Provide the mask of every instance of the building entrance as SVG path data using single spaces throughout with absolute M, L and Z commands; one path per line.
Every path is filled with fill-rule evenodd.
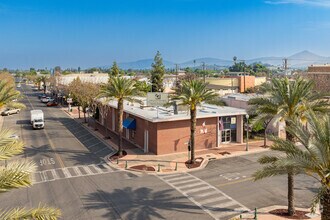
M 226 130 L 222 130 L 221 139 L 221 143 L 230 143 L 231 141 L 231 130 L 229 129 L 224 129 Z
M 220 146 L 222 144 L 227 144 L 232 142 L 236 142 L 236 116 L 227 116 L 223 117 L 219 117 L 218 134 L 218 146 Z

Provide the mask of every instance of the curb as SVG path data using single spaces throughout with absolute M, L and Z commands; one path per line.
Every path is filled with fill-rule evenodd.
M 289 207 L 285 206 L 278 205 L 274 205 L 272 206 L 265 207 L 258 209 L 257 214 L 260 215 L 272 215 L 278 217 L 280 216 L 273 215 L 268 212 L 276 209 L 286 209 Z M 243 219 L 245 218 L 249 218 L 254 217 L 254 211 L 252 210 L 248 213 L 242 213 L 238 215 L 231 218 L 231 220 L 239 219 L 242 214 Z M 296 210 L 305 211 L 309 211 L 311 210 L 307 208 L 303 208 L 295 207 Z M 317 212 L 315 217 L 313 217 L 313 218 L 321 216 Z M 290 218 L 280 217 L 281 218 L 285 219 L 289 219 Z

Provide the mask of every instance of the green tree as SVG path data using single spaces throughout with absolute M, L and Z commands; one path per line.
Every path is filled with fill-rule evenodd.
M 10 83 L 6 80 L 1 80 L 0 83 L 0 108 L 4 106 L 6 106 L 12 103 L 14 99 L 16 99 L 20 97 L 20 92 L 15 89 L 14 85 Z
M 114 61 L 112 66 L 110 70 L 109 77 L 118 77 L 120 74 L 120 70 L 116 62 Z
M 258 179 L 275 175 L 285 173 L 288 166 L 293 167 L 298 171 L 318 179 L 321 185 L 319 192 L 313 202 L 312 211 L 315 211 L 315 206 L 320 200 L 323 207 L 323 210 L 321 218 L 323 220 L 330 220 L 330 177 L 329 173 L 330 167 L 330 116 L 326 114 L 325 116 L 316 115 L 312 112 L 309 112 L 306 116 L 308 120 L 308 130 L 302 122 L 297 120 L 291 122 L 291 126 L 286 130 L 292 135 L 301 143 L 302 147 L 296 147 L 293 142 L 274 137 L 273 139 L 274 143 L 271 149 L 285 154 L 287 156 L 265 156 L 259 159 L 259 161 L 267 165 L 255 174 L 256 179 Z
M 0 167 L 0 193 L 8 192 L 13 189 L 31 186 L 32 184 L 31 175 L 35 170 L 36 167 L 34 163 L 25 161 L 21 161 L 17 162 L 10 162 L 4 167 Z M 22 208 L 22 207 L 4 210 L 0 210 L 0 219 L 9 220 L 18 219 L 55 220 L 61 216 L 61 211 L 58 209 L 39 205 L 39 207 L 30 209 Z M 2 130 L 0 133 L 0 160 L 7 160 L 14 156 L 19 154 L 23 152 L 24 143 L 16 139 L 11 138 L 12 132 L 8 130 Z
M 324 99 L 324 95 L 317 93 L 313 91 L 313 82 L 298 77 L 295 81 L 291 81 L 287 78 L 273 78 L 270 84 L 265 84 L 261 86 L 260 91 L 264 92 L 265 96 L 251 99 L 249 103 L 256 115 L 256 121 L 274 120 L 279 121 L 285 121 L 286 128 L 290 126 L 290 121 L 295 120 L 300 120 L 306 123 L 306 113 L 310 110 L 321 113 L 329 112 L 329 102 Z M 288 214 L 292 216 L 295 212 L 294 201 L 294 177 L 296 170 L 291 166 L 287 167 L 288 181 Z M 294 143 L 294 137 L 286 130 L 286 140 Z
M 86 117 L 87 108 L 90 107 L 93 103 L 94 98 L 98 95 L 99 91 L 99 85 L 97 84 L 92 83 L 88 82 L 82 82 L 78 76 L 77 78 L 72 81 L 69 85 L 68 89 L 69 89 L 70 96 L 78 103 L 79 119 L 80 117 L 80 108 L 81 106 L 84 116 L 84 122 L 87 122 Z
M 197 111 L 197 107 L 203 103 L 201 102 L 209 102 L 214 100 L 217 96 L 213 91 L 209 90 L 206 88 L 206 84 L 199 80 L 190 80 L 186 81 L 183 81 L 181 90 L 178 95 L 177 95 L 172 99 L 176 100 L 180 100 L 182 105 L 188 105 L 190 110 L 190 131 L 191 131 L 190 135 L 191 159 L 190 163 L 194 163 L 195 161 L 195 137 L 196 125 Z
M 147 81 L 136 81 L 136 84 L 135 85 L 137 89 L 138 90 L 142 92 L 147 93 L 151 91 L 151 85 L 146 82 Z
M 163 81 L 165 73 L 165 66 L 163 65 L 163 61 L 161 55 L 159 51 L 157 51 L 157 53 L 154 58 L 154 62 L 152 65 L 151 76 L 152 92 L 162 92 L 164 89 L 163 85 Z
M 49 77 L 45 75 L 41 75 L 43 76 L 40 76 L 40 80 L 43 84 L 43 89 L 45 95 L 47 88 L 47 83 L 49 79 Z
M 135 85 L 135 81 L 118 76 L 119 77 L 110 77 L 109 82 L 106 84 L 102 86 L 100 92 L 98 96 L 100 98 L 104 98 L 107 100 L 117 100 L 117 129 L 116 127 L 118 134 L 118 155 L 121 156 L 122 154 L 122 146 L 123 124 L 123 118 L 124 104 L 124 100 L 127 100 L 131 102 L 137 101 L 139 100 L 134 99 L 133 96 L 139 93 L 136 88 Z

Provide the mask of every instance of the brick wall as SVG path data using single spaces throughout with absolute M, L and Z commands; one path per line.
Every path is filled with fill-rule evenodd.
M 315 73 L 309 72 L 306 74 L 304 74 L 305 77 L 313 81 L 314 81 L 316 90 L 321 92 L 330 93 L 330 72 L 328 73 Z
M 330 65 L 325 65 L 323 66 L 309 66 L 308 68 L 308 72 L 325 72 L 330 73 Z
M 180 120 L 182 121 L 168 122 L 162 122 L 157 124 L 158 132 L 158 147 L 157 154 L 166 154 L 178 152 L 186 152 L 188 147 L 186 143 L 189 141 L 190 135 L 190 120 Z M 216 129 L 217 127 L 217 118 L 198 119 L 197 122 L 195 138 L 195 149 L 199 149 L 212 148 L 216 147 L 217 137 Z M 205 122 L 207 130 L 207 134 L 201 134 L 200 129 L 202 129 L 202 123 Z

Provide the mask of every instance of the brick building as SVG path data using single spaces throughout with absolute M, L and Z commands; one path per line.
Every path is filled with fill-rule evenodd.
M 328 64 L 324 64 L 326 65 L 313 65 L 308 67 L 307 73 L 303 74 L 303 76 L 309 79 L 314 81 L 316 89 L 321 92 L 330 93 L 330 65 Z
M 190 134 L 190 117 L 187 110 L 181 111 L 174 115 L 174 107 L 165 108 L 161 106 L 159 109 L 152 107 L 142 107 L 138 104 L 125 102 L 124 107 L 124 122 L 123 120 L 124 131 L 123 138 L 146 152 L 151 152 L 158 155 L 180 152 L 186 152 Z M 210 105 L 204 105 L 197 110 L 197 122 L 195 140 L 195 149 L 207 149 L 219 147 L 232 142 L 239 143 L 243 143 L 243 118 L 247 111 L 243 109 L 228 107 L 221 107 Z M 116 134 L 117 115 L 117 101 L 110 101 L 107 106 L 107 110 L 106 114 L 98 114 L 97 126 L 100 130 L 104 130 L 106 125 L 109 133 Z
M 238 75 L 227 76 L 224 78 L 207 78 L 206 81 L 208 84 L 208 88 L 212 89 L 216 91 L 221 95 L 224 95 L 220 92 L 225 90 L 225 93 L 238 93 L 236 92 L 242 93 L 246 91 L 246 90 L 250 88 L 255 88 L 253 87 L 258 86 L 265 82 L 266 82 L 266 77 L 258 77 L 247 75 L 239 75 L 239 73 L 236 74 Z

